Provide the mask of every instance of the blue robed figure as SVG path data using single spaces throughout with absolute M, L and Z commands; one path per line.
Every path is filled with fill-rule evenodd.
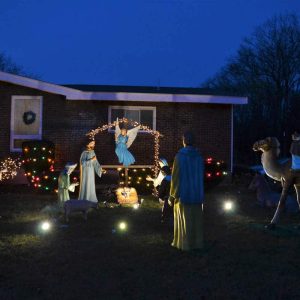
M 123 166 L 127 167 L 135 162 L 135 158 L 134 157 L 128 149 L 132 144 L 136 137 L 139 129 L 140 129 L 140 126 L 137 126 L 132 129 L 128 130 L 124 128 L 120 129 L 118 120 L 117 118 L 115 129 L 115 137 L 116 147 L 115 152 L 118 157 L 119 163 L 123 164 Z
M 79 200 L 86 200 L 94 202 L 99 202 L 96 195 L 95 182 L 95 173 L 100 177 L 105 171 L 101 167 L 96 157 L 94 150 L 95 145 L 95 141 L 91 141 L 87 146 L 86 150 L 82 152 L 80 159 L 80 183 Z
M 170 197 L 174 202 L 174 238 L 172 244 L 172 246 L 182 250 L 186 250 L 199 249 L 203 247 L 203 215 L 202 206 L 204 199 L 204 165 L 202 157 L 196 148 L 193 147 L 194 137 L 191 132 L 186 132 L 183 137 L 183 143 L 184 147 L 180 149 L 175 158 L 173 166 L 170 193 Z

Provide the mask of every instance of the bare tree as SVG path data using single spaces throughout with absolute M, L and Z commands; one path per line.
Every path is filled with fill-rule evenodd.
M 1 52 L 3 53 L 0 52 L 0 71 L 16 74 L 18 74 L 20 75 L 24 73 L 23 68 L 12 61 L 10 57 L 8 57 L 5 53 Z
M 35 74 L 29 73 L 24 71 L 24 68 L 20 65 L 16 64 L 12 59 L 3 52 L 0 52 L 0 71 L 28 77 L 35 79 L 40 79 L 40 76 Z
M 283 137 L 292 130 L 291 125 L 289 121 L 291 117 L 293 104 L 294 95 L 300 92 L 300 27 L 298 15 L 293 14 L 277 15 L 255 29 L 252 35 L 243 41 L 236 55 L 229 59 L 228 63 L 224 66 L 218 74 L 206 82 L 205 86 L 236 94 L 242 94 L 249 97 L 249 105 L 246 107 L 238 108 L 236 112 L 236 120 L 239 124 L 237 133 L 241 136 L 247 128 L 262 128 L 257 131 L 253 130 L 249 137 L 255 139 L 254 134 L 260 133 L 271 134 L 279 136 L 284 143 L 286 141 Z

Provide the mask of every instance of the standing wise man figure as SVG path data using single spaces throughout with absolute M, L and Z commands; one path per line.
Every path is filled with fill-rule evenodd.
M 194 141 L 194 135 L 190 132 L 186 132 L 183 136 L 183 143 L 184 147 L 180 149 L 175 158 L 172 173 L 170 195 L 170 201 L 174 203 L 174 240 L 173 238 L 172 246 L 182 250 L 202 249 L 203 245 L 202 205 L 204 197 L 204 179 L 203 181 L 204 165 L 203 160 L 197 149 L 193 147 Z
M 86 150 L 83 151 L 80 158 L 80 183 L 79 200 L 86 200 L 94 202 L 99 202 L 96 195 L 95 180 L 95 172 L 100 178 L 101 175 L 106 173 L 106 171 L 102 169 L 98 161 L 97 160 L 96 155 L 94 151 L 95 145 L 95 141 L 93 140 L 86 145 Z

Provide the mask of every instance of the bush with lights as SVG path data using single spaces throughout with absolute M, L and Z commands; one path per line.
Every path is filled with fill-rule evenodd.
M 227 174 L 227 166 L 225 162 L 216 160 L 210 157 L 206 159 L 205 160 L 205 173 L 204 182 L 205 188 L 206 190 L 214 187 L 220 183 L 224 178 Z
M 21 166 L 21 162 L 20 162 L 19 158 L 14 159 L 10 157 L 8 157 L 8 158 L 0 160 L 0 182 L 7 180 L 12 179 L 17 175 L 18 170 Z
M 41 191 L 50 192 L 56 192 L 57 186 L 57 180 L 60 172 L 54 172 L 55 152 L 55 148 L 53 143 L 49 141 L 33 140 L 35 141 L 31 141 L 23 142 L 22 147 L 23 157 L 22 161 L 24 170 L 30 185 L 34 188 Z

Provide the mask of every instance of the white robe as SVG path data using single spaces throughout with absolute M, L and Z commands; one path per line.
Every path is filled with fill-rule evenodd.
M 94 150 L 86 150 L 81 154 L 80 161 L 80 183 L 79 200 L 86 200 L 94 202 L 98 202 L 97 195 L 96 197 L 95 178 L 95 172 L 100 178 L 102 174 L 102 169 L 98 161 L 97 160 L 92 160 L 91 158 L 95 156 L 95 154 Z
M 157 177 L 157 179 L 156 177 L 153 181 L 154 187 L 158 187 L 161 183 L 164 178 L 164 176 L 161 171 L 160 171 Z

